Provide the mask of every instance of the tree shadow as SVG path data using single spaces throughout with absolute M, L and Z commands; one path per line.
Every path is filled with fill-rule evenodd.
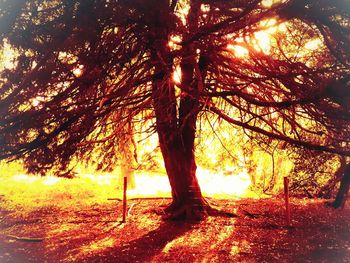
M 230 218 L 234 218 L 239 216 L 235 213 L 229 212 L 231 211 L 226 211 L 225 209 L 221 209 L 216 207 L 210 207 L 209 212 L 208 210 L 208 215 L 213 217 Z
M 350 240 L 348 224 L 344 224 L 345 216 L 342 218 L 323 207 L 322 203 L 311 203 L 303 204 L 297 203 L 291 204 L 293 215 L 292 226 L 286 224 L 284 205 L 283 201 L 267 200 L 252 201 L 246 202 L 242 201 L 237 202 L 237 217 L 232 225 L 233 231 L 223 239 L 223 241 L 216 244 L 214 249 L 221 255 L 210 255 L 205 259 L 210 262 L 217 260 L 218 256 L 222 262 L 350 262 L 350 252 L 348 248 Z
M 162 252 L 162 251 L 168 243 L 183 235 L 187 232 L 192 229 L 193 223 L 190 223 L 182 221 L 163 221 L 160 226 L 156 229 L 147 233 L 139 238 L 118 246 L 109 248 L 101 253 L 93 255 L 93 261 L 104 262 L 136 262 L 134 261 L 149 262 L 156 255 Z M 89 258 L 83 259 L 89 261 Z M 115 233 L 116 235 L 119 233 Z

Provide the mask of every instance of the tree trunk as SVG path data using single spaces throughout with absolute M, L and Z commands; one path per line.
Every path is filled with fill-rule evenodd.
M 160 146 L 172 191 L 173 202 L 166 210 L 170 218 L 200 219 L 205 212 L 208 206 L 202 196 L 200 188 L 196 176 L 196 164 L 194 152 L 194 144 L 196 129 L 196 121 L 200 106 L 198 98 L 202 85 L 202 80 L 205 70 L 199 66 L 197 59 L 198 55 L 195 48 L 190 44 L 182 47 L 182 58 L 180 63 L 182 74 L 182 78 L 180 86 L 181 94 L 178 99 L 175 94 L 175 85 L 171 78 L 174 68 L 174 62 L 168 44 L 169 38 L 167 29 L 164 25 L 171 25 L 167 1 L 159 1 L 158 9 L 152 9 L 152 25 L 154 38 L 151 54 L 154 65 L 154 78 L 152 82 L 153 87 L 152 92 L 153 105 L 156 119 L 156 128 L 159 138 Z M 198 18 L 195 14 L 200 11 L 200 3 L 196 1 L 192 1 L 188 17 L 189 26 L 192 31 L 198 26 Z
M 157 130 L 161 150 L 172 191 L 173 202 L 166 210 L 168 213 L 169 218 L 174 218 L 201 219 L 208 207 L 202 195 L 196 176 L 196 164 L 194 152 L 194 144 L 196 128 L 196 122 L 199 104 L 197 100 L 192 96 L 182 95 L 178 107 L 178 114 L 174 88 L 170 85 L 165 85 L 159 81 L 154 83 L 153 98 L 156 117 Z M 183 75 L 191 72 L 186 72 L 185 67 L 183 67 Z M 190 86 L 187 86 L 189 92 L 192 92 Z
M 346 201 L 347 195 L 349 191 L 350 183 L 350 164 L 348 163 L 341 181 L 340 184 L 340 186 L 335 199 L 332 205 L 334 208 L 338 208 L 343 207 Z
M 169 143 L 160 139 L 160 144 L 163 155 L 165 165 L 172 191 L 173 202 L 166 210 L 171 218 L 180 218 L 185 217 L 191 219 L 200 219 L 202 215 L 202 212 L 205 212 L 207 205 L 202 195 L 196 176 L 196 163 L 192 145 L 184 145 L 178 138 Z
M 330 198 L 334 190 L 337 183 L 342 179 L 347 166 L 346 158 L 344 156 L 340 156 L 339 158 L 339 162 L 340 164 L 338 168 L 334 174 L 331 179 L 329 179 L 327 183 L 316 193 L 316 196 L 319 198 Z

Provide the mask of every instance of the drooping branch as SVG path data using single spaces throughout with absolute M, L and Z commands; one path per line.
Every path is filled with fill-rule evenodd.
M 0 152 L 6 152 L 6 156 L 23 151 L 28 161 L 46 164 L 64 162 L 76 155 L 87 156 L 97 144 L 103 153 L 101 159 L 113 159 L 118 131 L 114 123 L 125 121 L 125 116 L 116 119 L 117 114 L 127 108 L 132 116 L 151 110 L 150 116 L 157 118 L 157 129 L 162 128 L 166 135 L 162 140 L 169 140 L 190 129 L 195 133 L 196 115 L 207 109 L 230 122 L 253 132 L 266 141 L 268 137 L 295 145 L 347 155 L 348 151 L 349 94 L 348 39 L 347 8 L 340 8 L 340 1 L 321 0 L 322 8 L 313 1 L 287 0 L 265 8 L 261 0 L 243 1 L 187 1 L 191 8 L 181 14 L 182 2 L 158 0 L 116 1 L 78 1 L 34 2 L 25 5 L 23 1 L 6 2 L 3 12 L 11 16 L 10 31 L 6 29 L 9 44 L 21 53 L 14 68 L 2 71 L 0 88 L 3 93 L 0 97 Z M 262 50 L 258 32 L 269 32 L 268 50 Z M 80 117 L 68 127 L 66 132 L 51 133 L 76 116 Z M 176 66 L 182 69 L 182 82 L 175 84 L 172 78 Z M 316 48 L 306 46 L 319 40 L 322 44 Z M 235 50 L 238 46 L 246 50 L 241 54 Z M 39 139 L 40 143 L 32 143 L 37 135 Z M 40 153 L 51 158 L 39 158 Z
M 310 142 L 296 139 L 283 135 L 271 132 L 255 126 L 237 120 L 229 116 L 219 109 L 209 105 L 208 110 L 216 114 L 223 119 L 228 122 L 238 126 L 266 136 L 275 139 L 279 140 L 284 141 L 293 145 L 299 146 L 307 148 L 311 150 L 323 151 L 337 154 L 346 156 L 350 156 L 350 151 L 348 150 L 339 149 L 317 144 Z

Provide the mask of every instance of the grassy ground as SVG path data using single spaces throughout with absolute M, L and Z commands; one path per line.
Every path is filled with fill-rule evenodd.
M 224 213 L 209 217 L 201 222 L 171 222 L 163 221 L 161 207 L 169 204 L 169 199 L 149 200 L 129 200 L 129 215 L 126 223 L 121 223 L 122 203 L 117 201 L 110 201 L 85 204 L 69 200 L 69 206 L 58 206 L 53 203 L 38 207 L 33 207 L 29 210 L 24 207 L 7 206 L 8 203 L 3 195 L 0 216 L 0 262 L 350 262 L 350 207 L 337 211 L 324 206 L 324 201 L 307 201 L 293 198 L 291 203 L 292 219 L 292 227 L 285 227 L 283 201 L 275 199 L 212 200 L 214 206 L 236 215 L 231 218 Z
M 11 171 L 7 169 L 7 175 L 0 174 L 0 262 L 166 262 L 350 262 L 350 206 L 340 211 L 324 206 L 324 200 L 315 201 L 299 199 L 291 199 L 292 224 L 291 228 L 285 225 L 283 200 L 278 198 L 270 199 L 235 199 L 221 193 L 221 199 L 210 199 L 213 207 L 235 214 L 229 217 L 226 213 L 220 213 L 215 216 L 211 216 L 200 222 L 172 222 L 162 220 L 162 208 L 170 203 L 170 199 L 143 199 L 129 200 L 128 205 L 129 214 L 126 223 L 121 223 L 122 215 L 122 202 L 107 200 L 111 197 L 121 197 L 120 177 L 107 175 L 99 176 L 84 175 L 72 180 L 52 177 L 27 177 L 15 169 Z M 130 191 L 130 197 L 140 196 L 139 190 L 153 196 L 167 194 L 156 192 L 167 184 L 166 178 L 142 174 L 137 177 L 142 188 Z M 231 181 L 229 185 L 239 185 Z

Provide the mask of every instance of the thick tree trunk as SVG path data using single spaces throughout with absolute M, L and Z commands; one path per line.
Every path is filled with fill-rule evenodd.
M 194 144 L 196 129 L 196 122 L 199 109 L 199 102 L 198 97 L 201 90 L 203 69 L 199 69 L 196 50 L 191 44 L 183 47 L 181 62 L 182 79 L 180 84 L 181 94 L 177 99 L 175 92 L 175 87 L 171 78 L 174 68 L 174 62 L 168 45 L 169 37 L 166 25 L 171 26 L 171 22 L 167 13 L 167 9 L 170 15 L 168 1 L 159 1 L 158 6 L 159 10 L 152 10 L 152 24 L 154 39 L 152 43 L 153 47 L 151 54 L 154 65 L 154 74 L 152 94 L 153 104 L 156 120 L 156 127 L 159 138 L 160 146 L 172 191 L 173 202 L 166 210 L 170 218 L 175 218 L 200 219 L 205 212 L 208 206 L 202 196 L 200 188 L 196 176 L 196 165 L 194 153 Z M 196 13 L 200 11 L 200 3 L 196 1 L 192 2 L 188 17 L 190 28 L 193 31 L 198 24 Z
M 205 214 L 208 207 L 202 195 L 196 176 L 196 165 L 194 151 L 194 142 L 195 138 L 198 101 L 188 96 L 182 96 L 180 99 L 179 113 L 177 114 L 174 88 L 170 86 L 162 86 L 154 85 L 154 104 L 156 116 L 157 128 L 160 146 L 172 191 L 173 202 L 166 210 L 170 218 L 175 218 L 200 219 Z
M 350 164 L 347 164 L 344 174 L 340 183 L 340 186 L 335 199 L 332 205 L 334 208 L 338 208 L 343 207 L 346 201 L 347 196 L 349 191 L 350 185 Z
M 169 143 L 160 139 L 160 144 L 164 159 L 164 162 L 168 176 L 172 191 L 173 202 L 166 210 L 170 218 L 177 218 L 200 219 L 207 208 L 207 204 L 202 196 L 196 175 L 196 164 L 192 145 L 184 145 L 178 138 Z

